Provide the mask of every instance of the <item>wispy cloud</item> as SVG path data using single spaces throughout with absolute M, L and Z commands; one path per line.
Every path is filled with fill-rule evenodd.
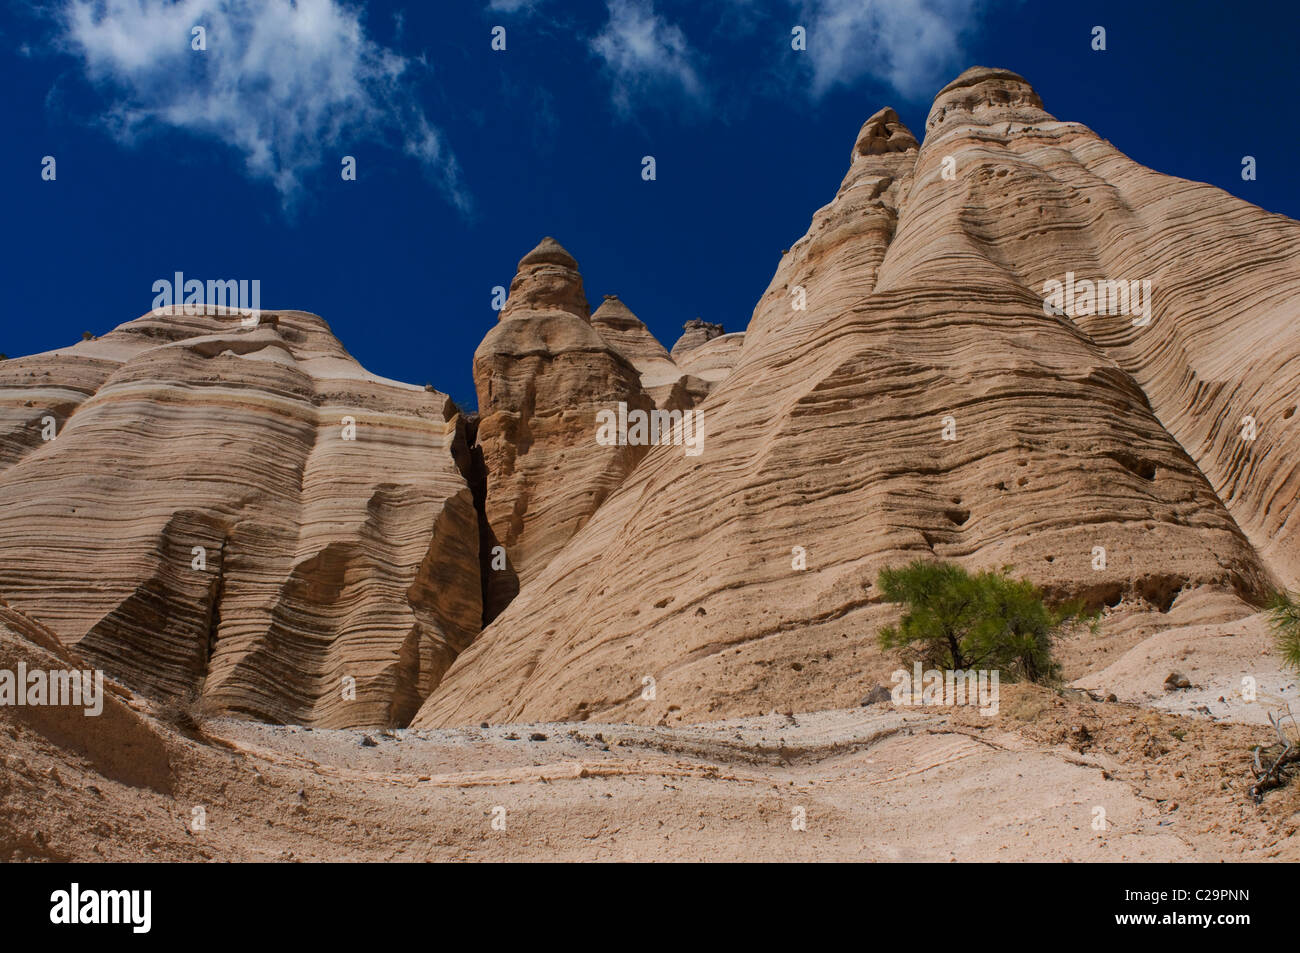
M 494 12 L 513 13 L 522 11 L 529 12 L 534 11 L 544 0 L 490 0 L 487 7 Z
M 868 76 L 885 83 L 909 99 L 932 95 L 938 87 L 961 62 L 962 36 L 976 26 L 980 0 L 796 0 L 797 14 L 808 31 L 807 54 L 811 67 L 811 94 L 818 98 L 836 86 L 849 86 Z
M 612 84 L 612 99 L 620 111 L 630 111 L 634 99 L 643 95 L 657 93 L 667 88 L 683 92 L 692 100 L 704 99 L 705 91 L 693 63 L 694 56 L 681 29 L 657 13 L 651 0 L 607 0 L 609 19 L 602 31 L 591 42 L 591 50 L 602 62 Z
M 103 121 L 123 143 L 167 127 L 225 143 L 241 152 L 249 175 L 273 183 L 287 208 L 300 196 L 303 174 L 368 142 L 379 142 L 414 157 L 462 211 L 469 205 L 454 157 L 410 89 L 412 61 L 368 39 L 358 11 L 335 0 L 67 0 L 57 12 L 62 48 L 79 58 L 90 81 L 108 90 L 114 100 Z M 191 50 L 191 29 L 199 25 L 206 30 L 206 51 Z

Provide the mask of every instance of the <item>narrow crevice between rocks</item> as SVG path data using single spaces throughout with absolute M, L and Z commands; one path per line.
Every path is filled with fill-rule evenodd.
M 388 719 L 384 727 L 397 728 L 407 728 L 425 699 L 419 692 L 418 684 L 420 663 L 419 658 L 420 627 L 415 625 L 404 640 L 399 653 L 393 696 L 389 704 Z
M 467 452 L 465 457 L 457 456 L 457 463 L 470 488 L 478 520 L 480 582 L 483 608 L 482 628 L 486 628 L 509 604 L 519 592 L 518 575 L 511 564 L 508 551 L 504 553 L 505 568 L 493 568 L 494 559 L 499 565 L 501 560 L 494 552 L 500 544 L 491 527 L 486 514 L 487 469 L 482 448 L 476 441 L 480 418 L 478 413 L 463 415 L 464 429 L 462 434 Z
M 196 692 L 201 695 L 204 691 L 212 659 L 215 653 L 221 621 L 221 603 L 224 598 L 225 580 L 224 563 L 227 540 L 223 539 L 217 555 L 216 577 L 210 585 L 208 599 L 207 639 L 200 660 L 200 669 L 195 687 Z

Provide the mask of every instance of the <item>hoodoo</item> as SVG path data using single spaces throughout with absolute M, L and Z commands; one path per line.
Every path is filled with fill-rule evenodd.
M 477 439 L 486 473 L 486 517 L 494 546 L 502 546 L 507 569 L 491 570 L 487 582 L 487 618 L 494 618 L 524 584 L 537 575 L 627 476 L 645 451 L 641 447 L 599 445 L 594 438 L 597 412 L 623 404 L 646 411 L 653 407 L 634 364 L 610 344 L 592 325 L 577 261 L 549 236 L 521 260 L 499 323 L 489 332 L 474 354 L 474 375 L 480 414 Z

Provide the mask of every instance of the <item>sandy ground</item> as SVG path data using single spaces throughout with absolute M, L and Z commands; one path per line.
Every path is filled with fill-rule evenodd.
M 1137 644 L 1103 669 L 1076 680 L 1075 685 L 1103 694 L 1113 692 L 1121 699 L 1171 712 L 1203 714 L 1230 721 L 1267 725 L 1269 712 L 1289 707 L 1300 716 L 1300 681 L 1294 672 L 1283 671 L 1265 613 L 1218 623 L 1181 626 L 1165 629 Z M 1174 671 L 1186 676 L 1192 687 L 1172 692 L 1165 690 L 1163 680 Z
M 114 781 L 19 720 L 3 724 L 0 776 L 0 859 L 309 861 L 578 860 L 1162 861 L 1300 859 L 1300 842 L 1290 836 L 1300 822 L 1300 784 L 1272 792 L 1257 806 L 1248 795 L 1250 746 L 1268 740 L 1261 728 L 1165 714 L 1130 705 L 1098 703 L 1081 693 L 1004 686 L 1000 714 L 989 718 L 972 709 L 870 707 L 735 720 L 681 728 L 580 724 L 514 725 L 439 731 L 316 730 L 225 720 L 208 723 L 205 738 L 188 737 L 156 724 L 170 753 L 170 778 L 151 783 Z
M 1191 604 L 1170 614 L 1161 630 L 1110 628 L 1103 636 L 1062 647 L 1075 688 L 1002 685 L 999 713 L 989 716 L 972 707 L 899 708 L 888 702 L 848 709 L 768 714 L 693 725 L 533 724 L 438 730 L 323 730 L 216 718 L 199 732 L 179 730 L 146 699 L 116 687 L 99 719 L 56 708 L 0 707 L 0 860 L 434 861 L 651 860 L 1087 861 L 1300 860 L 1300 776 L 1267 793 L 1259 805 L 1250 797 L 1252 749 L 1276 740 L 1265 715 L 1296 696 L 1298 681 L 1280 670 L 1263 615 L 1224 615 L 1212 606 Z M 0 664 L 56 668 L 72 660 L 54 637 L 10 610 L 0 609 Z M 1191 688 L 1167 692 L 1162 683 L 1170 668 L 1187 674 Z M 1243 679 L 1254 680 L 1253 700 L 1243 690 Z

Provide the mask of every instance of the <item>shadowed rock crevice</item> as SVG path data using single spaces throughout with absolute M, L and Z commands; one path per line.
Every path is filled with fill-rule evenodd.
M 206 651 L 196 689 L 201 689 L 207 677 L 212 658 L 216 652 L 221 622 L 221 606 L 224 595 L 225 581 L 224 568 L 225 539 L 217 554 L 217 562 L 209 592 Z
M 223 562 L 225 527 L 201 513 L 178 512 L 166 523 L 151 561 L 151 572 L 129 594 L 86 631 L 76 644 L 78 651 L 115 677 L 127 679 L 138 688 L 158 697 L 177 697 L 197 689 L 205 676 L 215 641 L 213 617 L 218 615 L 219 588 Z M 205 568 L 194 568 L 196 547 L 203 548 Z
M 482 627 L 489 625 L 519 592 L 518 575 L 511 564 L 508 552 L 498 539 L 488 519 L 486 505 L 488 474 L 482 447 L 477 442 L 479 414 L 471 414 L 466 419 L 465 440 L 469 448 L 468 463 L 462 471 L 471 489 L 478 523 L 480 588 L 483 606 Z

